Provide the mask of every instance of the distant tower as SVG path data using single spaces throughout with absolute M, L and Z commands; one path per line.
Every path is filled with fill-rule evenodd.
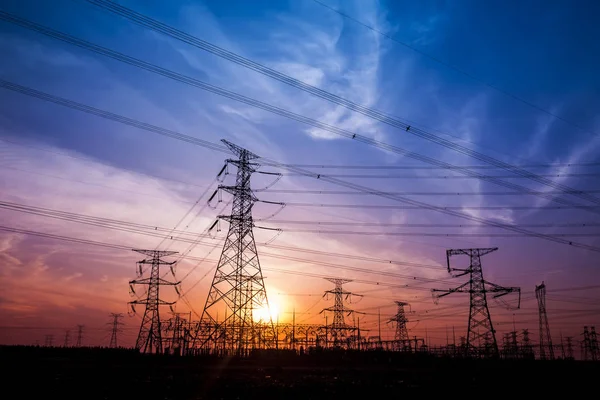
M 539 337 L 540 359 L 554 359 L 554 351 L 552 343 L 546 310 L 545 299 L 546 287 L 543 281 L 542 284 L 535 287 L 535 293 L 538 304 L 539 318 Z
M 111 313 L 110 315 L 112 319 L 111 325 L 112 325 L 110 342 L 109 347 L 112 348 L 118 348 L 117 334 L 122 331 L 121 327 L 123 324 L 120 320 L 123 316 L 123 314 L 119 313 Z
M 63 347 L 69 347 L 70 343 L 70 330 L 66 330 L 64 340 Z
M 476 248 L 472 249 L 450 249 L 446 251 L 447 258 L 448 272 L 459 271 L 456 277 L 469 275 L 469 281 L 453 289 L 444 290 L 432 289 L 432 292 L 444 292 L 433 298 L 440 298 L 456 292 L 470 293 L 470 307 L 466 347 L 466 355 L 482 357 L 487 356 L 498 357 L 499 353 L 495 334 L 487 303 L 486 293 L 494 293 L 493 298 L 497 298 L 513 292 L 518 292 L 520 297 L 520 288 L 512 287 L 504 287 L 485 281 L 483 277 L 481 257 L 495 251 L 499 248 Z M 468 255 L 471 263 L 467 269 L 450 268 L 450 259 L 451 255 Z M 479 345 L 483 341 L 484 349 Z
M 54 335 L 50 334 L 46 334 L 48 335 L 45 335 L 45 346 L 48 347 L 52 347 L 53 345 L 53 341 Z
M 394 322 L 396 326 L 394 340 L 396 348 L 402 350 L 410 350 L 410 342 L 406 323 L 408 322 L 404 308 L 404 307 L 410 304 L 405 302 L 400 301 L 396 301 L 397 307 L 397 311 L 396 315 L 389 320 L 389 322 Z
M 529 335 L 529 330 L 527 329 L 523 329 L 522 333 L 523 337 L 522 343 L 522 354 L 523 358 L 528 359 L 530 359 L 534 357 L 533 348 Z
M 333 339 L 333 343 L 334 347 L 341 346 L 349 331 L 353 331 L 354 327 L 346 324 L 344 314 L 352 314 L 354 311 L 348 308 L 344 304 L 344 298 L 348 299 L 355 294 L 343 290 L 342 285 L 352 281 L 348 279 L 328 278 L 326 279 L 335 284 L 335 289 L 326 291 L 324 296 L 330 294 L 334 294 L 334 306 L 323 309 L 321 313 L 326 311 L 333 312 L 333 322 L 326 326 L 327 332 Z
M 159 290 L 160 286 L 170 285 L 171 286 L 177 285 L 181 282 L 174 282 L 168 281 L 160 277 L 160 265 L 173 265 L 176 261 L 170 262 L 164 261 L 160 258 L 178 253 L 174 251 L 142 250 L 134 249 L 132 250 L 151 257 L 138 262 L 140 268 L 138 272 L 139 279 L 130 281 L 130 287 L 133 288 L 133 285 L 148 285 L 146 299 L 140 299 L 130 302 L 134 310 L 134 305 L 145 305 L 145 309 L 140 328 L 136 342 L 136 349 L 143 353 L 151 353 L 155 352 L 159 354 L 163 352 L 161 330 L 161 323 L 159 313 L 159 307 L 162 305 L 171 305 L 175 302 L 167 302 L 159 298 Z M 141 278 L 142 274 L 141 267 L 142 263 L 151 265 L 150 277 L 146 278 Z
M 590 328 L 590 345 L 592 352 L 592 360 L 597 361 L 600 357 L 600 351 L 596 333 L 595 329 L 595 325 Z
M 84 325 L 77 325 L 78 330 L 76 343 L 76 347 L 80 347 L 82 346 L 83 332 Z
M 582 358 L 585 360 L 597 361 L 600 355 L 598 345 L 596 332 L 594 326 L 589 329 L 585 325 L 583 334 L 584 338 L 582 343 L 583 353 Z
M 237 167 L 235 186 L 219 186 L 209 201 L 221 190 L 233 195 L 231 215 L 221 215 L 217 218 L 229 222 L 229 228 L 199 324 L 193 346 L 208 351 L 216 351 L 216 343 L 224 341 L 226 345 L 225 351 L 242 355 L 247 353 L 251 348 L 274 346 L 276 342 L 273 322 L 269 311 L 264 321 L 257 323 L 254 319 L 258 310 L 269 310 L 268 299 L 253 232 L 254 224 L 252 209 L 257 199 L 251 188 L 251 177 L 259 165 L 251 160 L 259 159 L 259 156 L 226 140 L 221 141 L 239 158 L 226 160 L 227 165 L 232 164 Z M 217 321 L 218 312 L 226 315 L 225 319 Z
M 573 342 L 572 344 L 573 337 L 566 337 L 567 346 L 566 351 L 566 358 L 568 359 L 572 359 L 574 358 L 573 351 Z

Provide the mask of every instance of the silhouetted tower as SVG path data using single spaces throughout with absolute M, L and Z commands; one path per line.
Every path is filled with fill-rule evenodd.
M 227 350 L 240 354 L 246 353 L 248 349 L 261 345 L 266 347 L 275 343 L 275 333 L 273 323 L 269 312 L 269 320 L 257 325 L 254 320 L 256 310 L 269 310 L 268 300 L 253 232 L 254 223 L 252 215 L 252 208 L 257 199 L 251 188 L 250 179 L 259 164 L 250 161 L 259 158 L 259 156 L 226 140 L 221 140 L 231 151 L 238 156 L 238 160 L 230 159 L 226 160 L 226 166 L 232 164 L 237 167 L 236 182 L 234 186 L 219 186 L 209 200 L 213 199 L 219 190 L 223 190 L 233 195 L 232 210 L 231 215 L 220 215 L 218 218 L 229 222 L 229 229 L 206 301 L 193 345 L 205 349 L 215 345 L 217 341 L 225 341 Z M 216 316 L 219 313 L 227 317 L 223 320 L 218 322 Z M 267 326 L 265 331 L 256 328 Z M 216 225 L 216 220 L 210 230 Z
M 444 290 L 432 289 L 432 292 L 445 292 L 435 297 L 440 298 L 456 292 L 470 293 L 470 307 L 467 334 L 466 355 L 499 357 L 499 353 L 495 334 L 487 303 L 486 293 L 494 293 L 493 298 L 497 298 L 513 292 L 519 292 L 519 308 L 520 304 L 520 288 L 512 287 L 503 287 L 484 280 L 482 270 L 481 257 L 499 249 L 497 248 L 475 248 L 473 249 L 450 249 L 446 251 L 447 258 L 448 272 L 459 271 L 455 277 L 469 275 L 469 281 L 453 289 Z M 450 268 L 450 259 L 451 255 L 468 255 L 471 263 L 467 269 Z M 484 351 L 478 344 L 482 342 L 486 344 Z
M 566 337 L 567 346 L 566 349 L 566 358 L 568 359 L 572 359 L 574 358 L 573 349 L 573 342 L 572 344 L 573 337 Z
M 344 305 L 344 299 L 349 300 L 353 293 L 343 290 L 343 284 L 351 282 L 349 279 L 329 278 L 325 278 L 336 285 L 334 289 L 325 291 L 324 297 L 330 294 L 334 295 L 334 306 L 323 309 L 320 313 L 327 312 L 333 312 L 333 323 L 326 325 L 327 332 L 333 339 L 333 343 L 334 347 L 340 346 L 342 341 L 347 335 L 349 331 L 353 331 L 354 327 L 346 324 L 344 317 L 353 313 L 354 311 Z
M 83 332 L 84 325 L 77 325 L 78 330 L 77 332 L 76 347 L 80 347 L 82 346 Z
M 596 331 L 595 330 L 595 326 L 590 327 L 590 345 L 592 352 L 592 358 L 595 362 L 596 361 L 600 358 L 600 354 Z
M 111 313 L 110 315 L 112 319 L 111 325 L 112 325 L 110 342 L 109 347 L 113 348 L 117 348 L 118 346 L 118 342 L 117 337 L 118 333 L 122 332 L 121 326 L 124 324 L 119 320 L 123 317 L 123 314 L 119 313 Z
M 522 342 L 522 354 L 523 358 L 528 359 L 532 358 L 534 357 L 533 348 L 530 337 L 529 336 L 529 330 L 527 329 L 523 329 L 522 333 L 523 337 Z
M 539 337 L 540 359 L 554 359 L 554 351 L 552 343 L 546 310 L 545 300 L 546 290 L 544 282 L 542 284 L 535 287 L 535 293 L 538 304 L 539 320 Z
M 66 330 L 64 340 L 63 347 L 69 347 L 70 343 L 70 330 Z
M 405 312 L 404 307 L 410 304 L 405 302 L 399 301 L 394 301 L 397 305 L 397 313 L 387 322 L 394 322 L 396 326 L 394 339 L 395 345 L 398 349 L 405 350 L 410 350 L 410 342 L 407 328 L 407 324 L 408 320 Z
M 172 302 L 168 302 L 159 298 L 159 288 L 166 285 L 173 286 L 181 283 L 168 281 L 160 277 L 160 265 L 167 265 L 172 266 L 175 262 L 167 262 L 160 258 L 178 253 L 174 251 L 143 250 L 137 249 L 132 250 L 150 257 L 138 262 L 138 278 L 129 282 L 132 293 L 135 294 L 134 285 L 147 285 L 146 296 L 144 299 L 138 299 L 130 302 L 133 311 L 135 312 L 135 305 L 144 305 L 145 309 L 135 346 L 141 353 L 162 353 L 163 345 L 162 347 L 161 323 L 159 313 L 160 306 L 175 304 Z M 151 265 L 149 278 L 142 278 L 143 274 L 142 265 Z M 171 272 L 174 277 L 174 271 L 171 266 Z
M 583 352 L 582 358 L 585 360 L 597 361 L 599 356 L 598 351 L 598 345 L 595 327 L 591 327 L 588 331 L 588 327 L 584 325 L 583 340 L 582 344 Z
M 46 334 L 48 335 L 45 335 L 45 346 L 48 347 L 52 347 L 53 345 L 53 341 L 54 335 L 50 334 Z

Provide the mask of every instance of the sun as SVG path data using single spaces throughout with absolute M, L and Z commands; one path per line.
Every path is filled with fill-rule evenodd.
M 279 305 L 270 300 L 268 307 L 266 304 L 259 308 L 253 310 L 253 318 L 255 322 L 268 322 L 269 318 L 274 322 L 276 322 L 279 316 Z

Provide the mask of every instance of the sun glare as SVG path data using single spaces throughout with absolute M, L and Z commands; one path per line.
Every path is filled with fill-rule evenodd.
M 261 321 L 265 322 L 269 321 L 269 317 L 274 322 L 276 322 L 278 318 L 279 314 L 279 306 L 271 301 L 269 305 L 270 307 L 266 305 L 260 308 L 253 311 L 253 315 L 255 322 Z

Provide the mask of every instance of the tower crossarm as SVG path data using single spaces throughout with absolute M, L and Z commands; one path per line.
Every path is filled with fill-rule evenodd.
M 139 300 L 134 300 L 129 302 L 129 304 L 146 305 L 150 303 L 160 305 L 174 305 L 177 301 L 169 302 L 160 299 L 152 301 L 148 301 L 147 299 L 137 299 Z
M 132 249 L 132 251 L 133 251 L 153 257 L 157 257 L 158 258 L 175 254 L 178 252 L 176 251 L 164 251 L 148 250 L 136 249 Z M 139 261 L 142 262 L 146 262 L 144 259 L 143 261 Z M 161 261 L 161 263 L 166 263 L 162 261 Z M 146 261 L 148 262 L 152 262 L 150 261 Z
M 460 293 L 469 292 L 469 282 L 467 282 L 455 288 L 447 289 L 431 289 L 432 293 L 442 293 L 440 294 L 434 294 L 434 298 L 439 298 L 444 297 L 450 294 L 459 292 Z
M 233 153 L 239 157 L 243 154 L 247 155 L 248 159 L 256 159 L 261 157 L 257 155 L 244 148 L 241 147 L 225 139 L 222 139 L 221 142 L 223 142 Z M 231 160 L 234 161 L 238 161 L 236 160 Z
M 153 280 L 152 278 L 145 278 L 141 279 L 138 279 L 130 281 L 129 280 L 129 285 L 134 284 L 148 285 L 152 283 L 157 283 L 161 285 L 178 285 L 182 282 L 181 281 L 175 282 L 168 281 L 162 278 L 157 278 Z
M 454 255 L 466 255 L 470 257 L 481 257 L 499 249 L 495 247 L 493 248 L 483 248 L 461 249 L 449 249 L 446 251 L 448 272 L 450 272 L 453 270 L 468 272 L 469 270 L 465 270 L 455 269 L 451 268 L 450 263 L 450 257 Z

